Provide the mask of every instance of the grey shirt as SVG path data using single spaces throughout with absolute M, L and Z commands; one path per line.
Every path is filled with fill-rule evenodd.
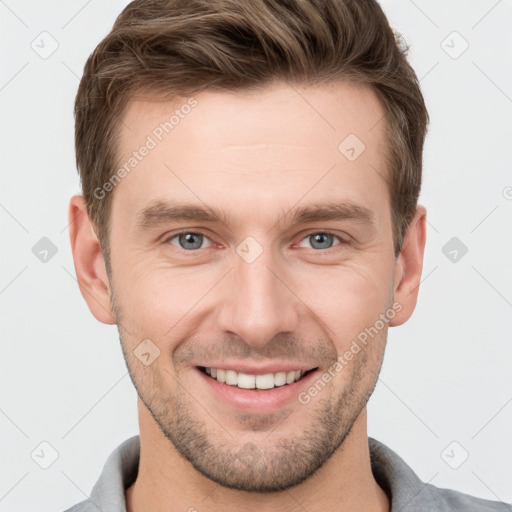
M 453 490 L 440 488 L 422 482 L 414 472 L 397 454 L 381 442 L 368 437 L 372 471 L 377 482 L 387 494 L 391 502 L 391 512 L 451 512 L 455 511 L 466 512 L 512 512 L 512 506 L 501 502 L 485 500 Z M 108 458 L 101 475 L 94 487 L 89 499 L 77 504 L 65 512 L 126 512 L 125 490 L 130 487 L 137 477 L 140 445 L 138 436 L 134 436 L 121 444 Z

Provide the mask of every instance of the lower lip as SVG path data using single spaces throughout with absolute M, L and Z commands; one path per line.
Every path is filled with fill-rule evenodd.
M 299 380 L 291 384 L 287 384 L 267 390 L 247 389 L 242 389 L 238 387 L 222 383 L 204 373 L 196 367 L 195 371 L 209 391 L 219 400 L 223 403 L 240 411 L 253 413 L 256 412 L 272 412 L 292 403 L 295 401 L 299 403 L 298 398 L 299 393 L 308 387 L 317 374 L 318 369 L 311 371 Z

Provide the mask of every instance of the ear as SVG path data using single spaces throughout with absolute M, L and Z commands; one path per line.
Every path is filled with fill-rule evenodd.
M 402 307 L 390 322 L 390 326 L 397 326 L 406 322 L 412 314 L 416 306 L 423 265 L 424 251 L 426 240 L 426 209 L 419 204 L 416 209 L 416 213 L 405 234 L 401 251 L 396 261 L 395 272 L 394 299 L 394 303 L 399 303 Z
M 89 217 L 84 197 L 80 195 L 75 195 L 70 200 L 68 216 L 69 223 L 70 239 L 74 262 L 75 272 L 80 290 L 90 310 L 97 320 L 106 324 L 116 324 L 110 298 L 111 291 L 104 260 L 99 241 L 96 235 Z

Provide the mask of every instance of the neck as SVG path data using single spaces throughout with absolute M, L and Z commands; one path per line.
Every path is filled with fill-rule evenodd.
M 127 512 L 186 510 L 206 512 L 222 510 L 229 512 L 284 511 L 318 512 L 328 510 L 343 510 L 373 512 L 389 512 L 390 504 L 387 496 L 374 479 L 371 468 L 366 427 L 366 407 L 362 411 L 342 445 L 324 465 L 311 477 L 292 489 L 269 494 L 251 493 L 222 487 L 205 477 L 178 453 L 170 441 L 165 438 L 147 410 L 139 400 L 140 445 L 140 456 L 138 476 L 135 482 L 126 492 Z

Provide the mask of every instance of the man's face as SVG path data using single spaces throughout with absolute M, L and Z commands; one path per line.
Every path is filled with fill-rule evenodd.
M 204 475 L 224 486 L 250 491 L 274 491 L 294 486 L 313 474 L 336 451 L 356 422 L 375 386 L 384 351 L 388 323 L 375 323 L 392 308 L 395 272 L 389 198 L 386 180 L 383 109 L 371 89 L 341 83 L 304 90 L 280 85 L 253 94 L 206 92 L 195 95 L 196 106 L 182 108 L 187 99 L 170 102 L 134 100 L 125 114 L 118 151 L 120 168 L 138 151 L 126 177 L 115 187 L 111 215 L 111 258 L 113 301 L 127 367 L 144 405 L 173 446 Z M 254 375 L 315 369 L 297 381 L 267 389 L 244 389 L 215 380 L 203 371 L 204 367 L 244 372 L 239 381 L 271 386 L 275 380 Z M 171 209 L 188 204 L 210 212 L 212 218 L 178 218 Z M 341 205 L 336 217 L 300 218 L 294 214 L 305 208 L 311 211 Z M 351 360 L 335 366 L 363 332 L 372 326 L 374 330 Z M 167 134 L 162 126 L 176 111 L 180 111 Z M 138 148 L 144 145 L 150 148 L 143 158 Z

